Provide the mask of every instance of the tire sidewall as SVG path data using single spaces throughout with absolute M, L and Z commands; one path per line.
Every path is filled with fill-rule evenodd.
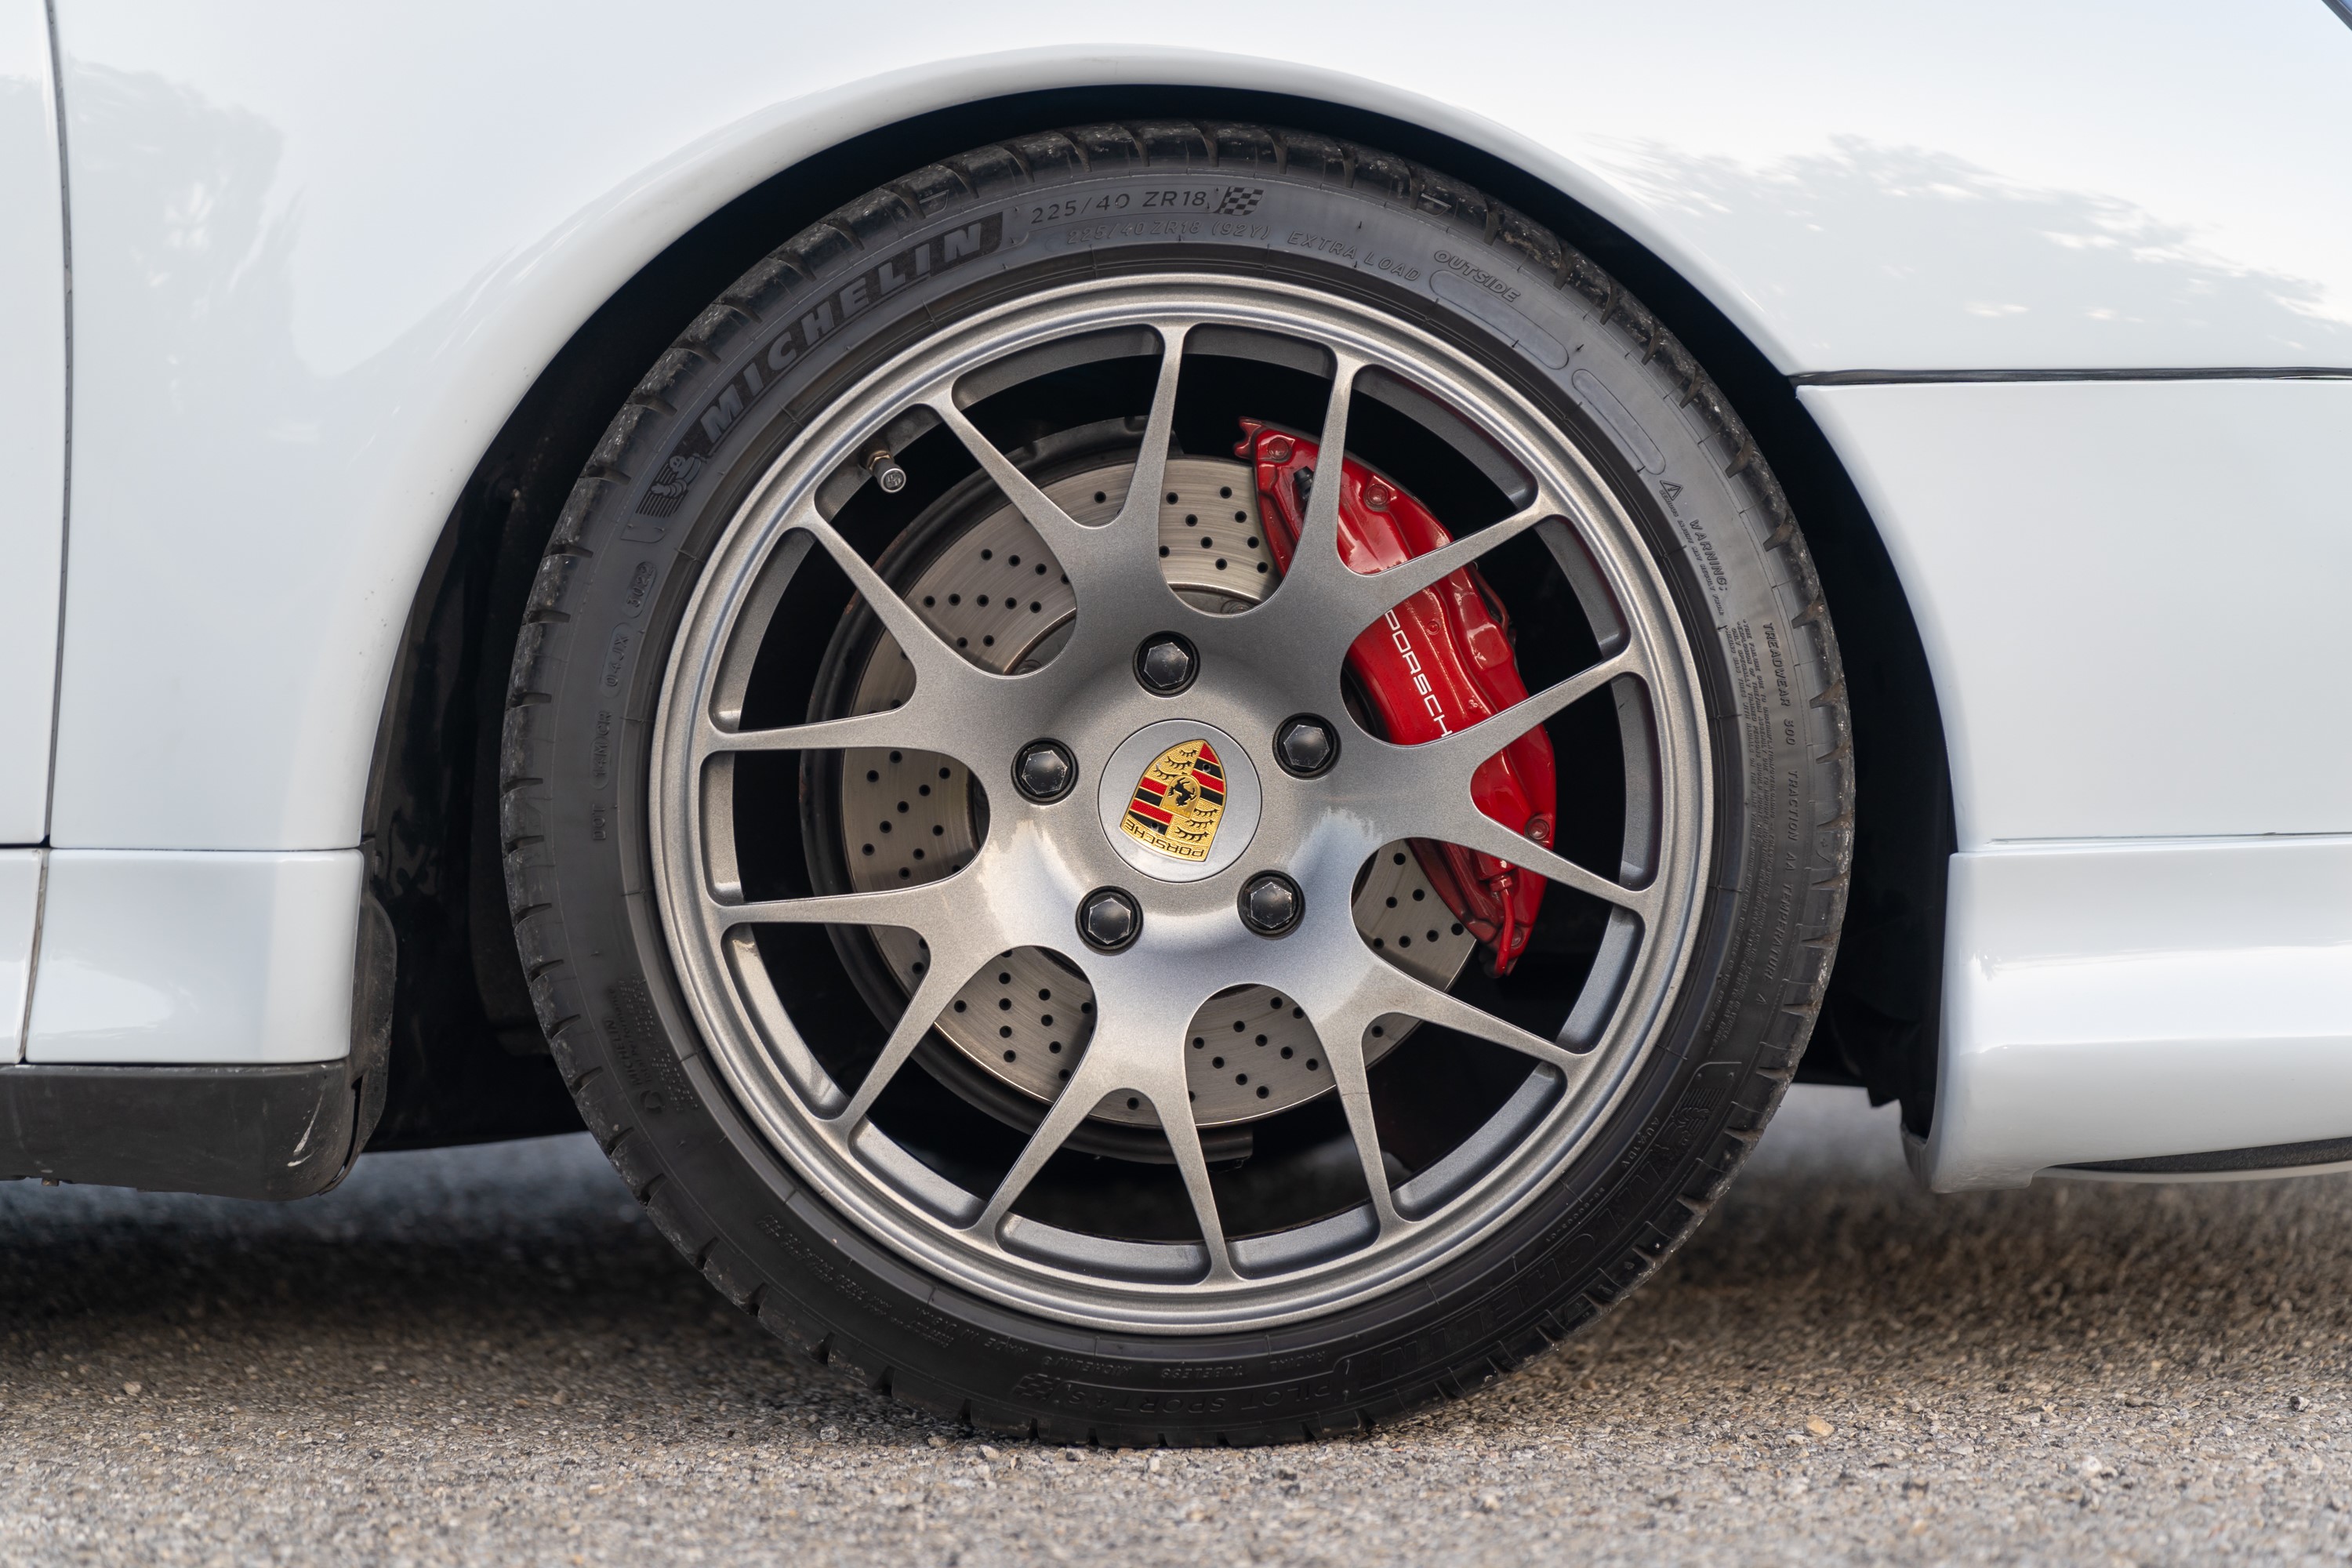
M 882 225 L 822 261 L 747 277 L 647 378 L 568 506 L 539 595 L 560 617 L 534 620 L 519 644 L 504 763 L 510 883 L 534 998 L 593 1129 L 666 1232 L 727 1294 L 807 1348 L 927 1407 L 998 1427 L 1143 1440 L 1325 1430 L 1461 1388 L 1588 1320 L 1655 1265 L 1745 1150 L 1733 1111 L 1762 1114 L 1794 1061 L 1783 1013 L 1818 900 L 1816 827 L 1840 809 L 1819 759 L 1837 743 L 1815 701 L 1834 676 L 1805 666 L 1802 622 L 1813 601 L 1755 486 L 1724 473 L 1734 456 L 1650 353 L 1587 298 L 1450 216 L 1308 174 L 1133 167 L 1067 174 Z M 671 972 L 646 857 L 646 784 L 652 719 L 684 608 L 717 536 L 797 428 L 864 372 L 945 322 L 1055 281 L 1176 265 L 1241 268 L 1370 296 L 1443 332 L 1509 376 L 1598 455 L 1664 568 L 1702 671 L 1716 805 L 1702 918 L 1678 999 L 1614 1110 L 1554 1185 L 1515 1216 L 1411 1285 L 1320 1319 L 1244 1335 L 1108 1335 L 1004 1309 L 929 1279 L 826 1206 L 754 1131 L 703 1049 Z

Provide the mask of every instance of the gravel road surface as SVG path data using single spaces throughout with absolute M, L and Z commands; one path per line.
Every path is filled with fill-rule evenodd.
M 1807 1561 L 2171 1563 L 2352 1557 L 2352 1386 L 2347 1386 L 2352 1178 L 2181 1187 L 2043 1184 L 2025 1192 L 1932 1199 L 1908 1184 L 1890 1118 L 1849 1090 L 1798 1089 L 1727 1200 L 1656 1280 L 1600 1330 L 1460 1405 L 1367 1438 L 1266 1451 L 1116 1452 L 994 1443 L 901 1411 L 802 1363 L 722 1304 L 669 1253 L 585 1137 L 368 1159 L 335 1194 L 287 1207 L 15 1184 L 0 1200 L 0 1562 L 868 1563 L 1338 1564 Z

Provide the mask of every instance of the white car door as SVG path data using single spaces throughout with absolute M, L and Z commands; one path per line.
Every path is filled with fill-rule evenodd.
M 47 16 L 40 0 L 0 0 L 0 470 L 13 477 L 0 509 L 0 585 L 5 585 L 5 609 L 0 609 L 0 1062 L 17 1059 L 46 838 L 65 507 L 67 418 L 67 279 L 54 60 Z

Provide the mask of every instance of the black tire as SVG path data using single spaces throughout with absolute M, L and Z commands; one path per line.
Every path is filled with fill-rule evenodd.
M 1777 482 L 1729 405 L 1687 352 L 1603 270 L 1520 215 L 1431 169 L 1316 135 L 1231 124 L 1097 125 L 1013 139 L 915 172 L 810 226 L 724 292 L 651 371 L 612 424 L 561 515 L 516 646 L 501 759 L 501 833 L 520 956 L 556 1058 L 598 1141 L 664 1233 L 726 1297 L 803 1351 L 926 1411 L 991 1431 L 1109 1444 L 1264 1443 L 1356 1429 L 1476 1386 L 1589 1322 L 1651 1272 L 1715 1201 L 1790 1080 L 1826 985 L 1843 907 L 1854 779 L 1837 647 L 1807 550 Z M 1344 1313 L 1252 1335 L 1100 1336 L 961 1294 L 831 1213 L 751 1128 L 685 1020 L 650 895 L 646 836 L 648 725 L 683 606 L 710 542 L 803 413 L 908 334 L 1075 268 L 1108 268 L 1181 256 L 1367 291 L 1498 359 L 1623 459 L 1618 483 L 1639 501 L 1702 663 L 1717 809 L 1701 931 L 1677 1002 L 1618 1110 L 1545 1197 L 1419 1281 Z M 784 373 L 745 377 L 804 317 L 858 301 L 859 280 L 887 259 L 953 230 L 961 261 L 872 304 L 796 353 Z

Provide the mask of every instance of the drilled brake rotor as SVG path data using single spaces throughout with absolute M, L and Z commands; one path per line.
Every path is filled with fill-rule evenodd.
M 1002 673 L 1038 665 L 1049 658 L 1075 616 L 1076 597 L 1036 531 L 1008 503 L 987 514 L 939 552 L 906 593 L 926 620 L 975 665 Z M 844 753 L 840 807 L 851 887 L 865 891 L 937 879 L 966 865 L 978 847 L 970 777 L 962 765 L 936 753 L 855 749 Z M 1083 977 L 1042 948 L 1008 952 L 964 985 L 937 1022 L 938 1032 L 996 1079 L 1041 1101 L 1051 1101 L 1092 1032 L 1092 993 Z M 1195 1121 L 1204 1128 L 1246 1121 L 1290 1109 L 1329 1089 L 1332 1080 L 1311 1021 L 1280 992 L 1255 984 L 1223 992 L 1202 1005 L 1188 1029 L 1188 1071 Z M 1272 592 L 1279 575 L 1259 529 L 1251 466 L 1225 458 L 1171 458 L 1159 523 L 1163 574 L 1179 595 L 1205 609 L 1237 612 Z M 1438 897 L 1402 843 L 1378 855 L 1354 900 L 1355 921 L 1367 941 L 1397 965 L 1438 986 L 1449 986 L 1476 944 Z M 1134 464 L 1128 458 L 1046 484 L 1045 493 L 1080 524 L 1106 523 L 1123 505 Z M 913 670 L 887 630 L 872 650 L 851 700 L 852 712 L 876 711 L 902 702 L 913 689 Z M 873 933 L 884 961 L 911 994 L 928 961 L 927 946 L 910 931 L 885 928 Z M 1139 1126 L 1154 1124 L 1148 1106 L 1131 1110 L 1112 1100 L 1097 1114 Z M 1373 1060 L 1405 1037 L 1393 1026 L 1366 1046 Z

